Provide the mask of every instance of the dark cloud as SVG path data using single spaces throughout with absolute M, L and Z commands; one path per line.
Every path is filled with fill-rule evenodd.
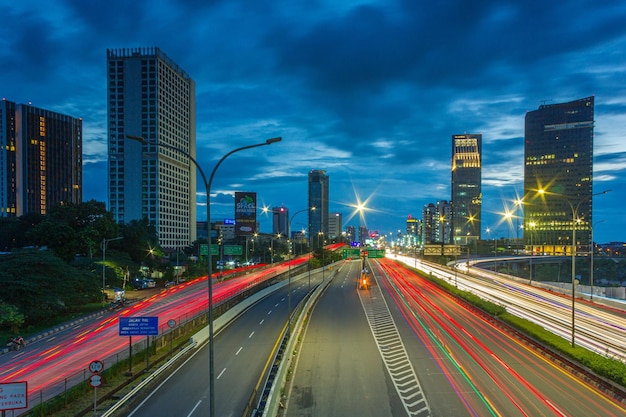
M 237 155 L 222 165 L 215 180 L 214 214 L 228 217 L 230 190 L 258 191 L 259 199 L 269 205 L 284 204 L 295 211 L 307 206 L 307 171 L 324 168 L 331 177 L 331 209 L 350 214 L 349 204 L 369 199 L 366 225 L 386 232 L 403 228 L 403 220 L 409 213 L 419 217 L 423 204 L 449 198 L 451 134 L 466 132 L 483 134 L 484 225 L 496 224 L 503 205 L 521 192 L 523 177 L 523 121 L 526 112 L 545 102 L 566 101 L 596 95 L 595 186 L 615 190 L 594 207 L 615 225 L 601 232 L 600 238 L 623 240 L 624 221 L 618 196 L 623 196 L 626 153 L 622 132 L 626 117 L 626 56 L 626 4 L 622 1 L 481 1 L 445 0 L 427 3 L 410 0 L 372 1 L 361 5 L 314 0 L 304 5 L 282 0 L 272 2 L 184 0 L 95 1 L 59 0 L 43 7 L 36 0 L 25 0 L 0 7 L 0 89 L 2 97 L 19 102 L 33 101 L 36 105 L 84 118 L 84 197 L 104 200 L 106 184 L 106 48 L 159 47 L 197 81 L 198 160 L 208 175 L 218 158 L 231 149 L 279 135 L 285 139 L 280 144 Z M 197 217 L 204 216 L 200 203 Z

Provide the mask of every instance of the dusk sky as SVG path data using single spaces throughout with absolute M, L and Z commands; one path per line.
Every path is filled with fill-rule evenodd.
M 197 97 L 197 155 L 207 177 L 221 156 L 235 148 L 282 136 L 283 142 L 234 154 L 220 166 L 212 186 L 212 220 L 234 217 L 234 191 L 256 191 L 260 206 L 286 206 L 292 214 L 307 207 L 308 173 L 311 169 L 325 169 L 330 178 L 330 210 L 344 213 L 344 226 L 364 224 L 382 234 L 404 230 L 407 215 L 420 218 L 423 205 L 450 199 L 451 135 L 462 133 L 483 134 L 483 238 L 488 227 L 502 237 L 516 237 L 517 231 L 502 221 L 503 214 L 523 192 L 524 116 L 540 106 L 595 96 L 594 193 L 610 189 L 610 193 L 594 198 L 594 241 L 626 241 L 626 217 L 624 207 L 626 164 L 626 4 L 623 0 L 519 1 L 320 0 L 300 1 L 182 0 L 91 0 L 16 1 L 0 0 L 0 97 L 83 118 L 84 200 L 106 201 L 107 132 L 106 49 L 158 47 L 195 80 Z M 198 220 L 205 220 L 206 195 L 202 186 L 198 190 Z M 292 229 L 300 229 L 307 219 L 305 212 L 294 217 Z M 364 220 L 354 215 L 354 205 L 366 202 Z M 271 218 L 260 217 L 262 232 L 271 232 Z

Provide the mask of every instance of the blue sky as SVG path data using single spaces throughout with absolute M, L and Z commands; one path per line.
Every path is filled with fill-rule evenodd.
M 523 191 L 523 142 L 525 113 L 544 103 L 558 103 L 595 95 L 594 191 L 613 190 L 594 199 L 595 241 L 626 241 L 626 217 L 624 208 L 626 147 L 626 2 L 614 0 L 553 2 L 533 0 L 516 1 L 320 0 L 300 1 L 182 0 L 95 0 L 16 1 L 0 0 L 0 96 L 12 101 L 26 103 L 83 118 L 84 140 L 84 199 L 106 200 L 106 48 L 159 47 L 196 81 L 197 105 L 198 160 L 208 175 L 219 158 L 232 149 L 282 135 L 282 143 L 235 154 L 222 164 L 212 185 L 212 219 L 233 218 L 235 191 L 257 191 L 259 204 L 288 207 L 292 213 L 307 207 L 307 176 L 309 169 L 324 169 L 330 177 L 330 210 L 344 213 L 344 224 L 363 225 L 386 234 L 403 229 L 407 215 L 420 217 L 423 205 L 450 198 L 451 135 L 461 133 L 483 133 L 483 231 L 488 227 L 504 237 L 517 234 L 502 222 L 502 214 Z M 353 217 L 354 205 L 366 201 L 365 219 Z M 205 216 L 204 190 L 199 189 L 199 220 Z M 304 212 L 292 220 L 294 229 L 307 220 Z M 271 218 L 261 219 L 263 232 L 271 229 Z

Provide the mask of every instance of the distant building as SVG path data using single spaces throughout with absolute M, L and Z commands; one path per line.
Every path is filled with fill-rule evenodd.
M 165 248 L 175 248 L 189 246 L 196 238 L 196 166 L 184 153 L 196 158 L 196 116 L 195 83 L 184 71 L 158 48 L 107 49 L 108 157 L 108 201 L 109 209 L 118 223 L 124 223 L 145 218 L 156 227 L 160 245 Z M 143 143 L 127 139 L 126 135 L 140 136 L 150 143 Z M 158 145 L 157 143 L 180 149 L 184 152 Z
M 346 229 L 346 241 L 350 244 L 354 242 L 357 242 L 356 235 L 356 228 L 353 226 L 347 226 Z
M 19 104 L 3 99 L 0 103 L 0 217 L 16 217 L 31 213 L 45 215 L 50 207 L 65 203 L 78 204 L 82 202 L 82 119 L 35 107 L 29 104 Z
M 413 246 L 418 244 L 422 242 L 421 236 L 422 232 L 422 223 L 420 219 L 415 218 L 411 215 L 408 215 L 406 222 L 405 237 L 403 240 L 405 245 Z
M 369 231 L 367 227 L 365 226 L 359 226 L 358 231 L 358 240 L 361 246 L 365 246 L 367 241 L 369 237 Z
M 528 112 L 525 119 L 524 215 L 524 234 L 525 244 L 534 246 L 533 252 L 539 251 L 548 254 L 567 254 L 571 252 L 573 226 L 576 228 L 576 244 L 580 246 L 582 251 L 588 251 L 590 246 L 592 218 L 594 106 L 594 96 L 565 103 L 541 105 L 537 110 Z
M 316 235 L 322 233 L 327 239 L 328 235 L 329 194 L 329 178 L 324 170 L 311 170 L 308 175 L 308 198 L 309 202 L 308 207 L 315 207 L 315 210 L 308 210 L 309 218 L 309 236 L 315 243 Z
M 436 243 L 449 244 L 451 243 L 451 224 L 450 220 L 451 214 L 451 204 L 444 200 L 436 203 L 437 204 L 430 203 L 423 208 L 422 213 L 422 244 L 432 244 Z
M 328 235 L 331 240 L 335 241 L 342 236 L 342 213 L 338 212 L 333 212 L 329 214 L 328 221 Z
M 452 136 L 451 197 L 452 210 L 451 217 L 451 227 L 454 243 L 465 244 L 472 240 L 479 240 L 481 233 L 481 213 L 482 197 L 481 184 L 482 162 L 481 158 L 482 152 L 482 134 L 458 134 Z
M 279 207 L 274 207 L 271 209 L 272 213 L 272 231 L 274 235 L 280 234 L 282 237 L 290 238 L 289 215 L 289 210 L 283 206 Z

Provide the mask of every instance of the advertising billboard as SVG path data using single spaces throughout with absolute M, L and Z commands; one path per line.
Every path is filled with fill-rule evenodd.
M 237 236 L 252 235 L 256 230 L 256 192 L 235 192 L 235 232 Z

